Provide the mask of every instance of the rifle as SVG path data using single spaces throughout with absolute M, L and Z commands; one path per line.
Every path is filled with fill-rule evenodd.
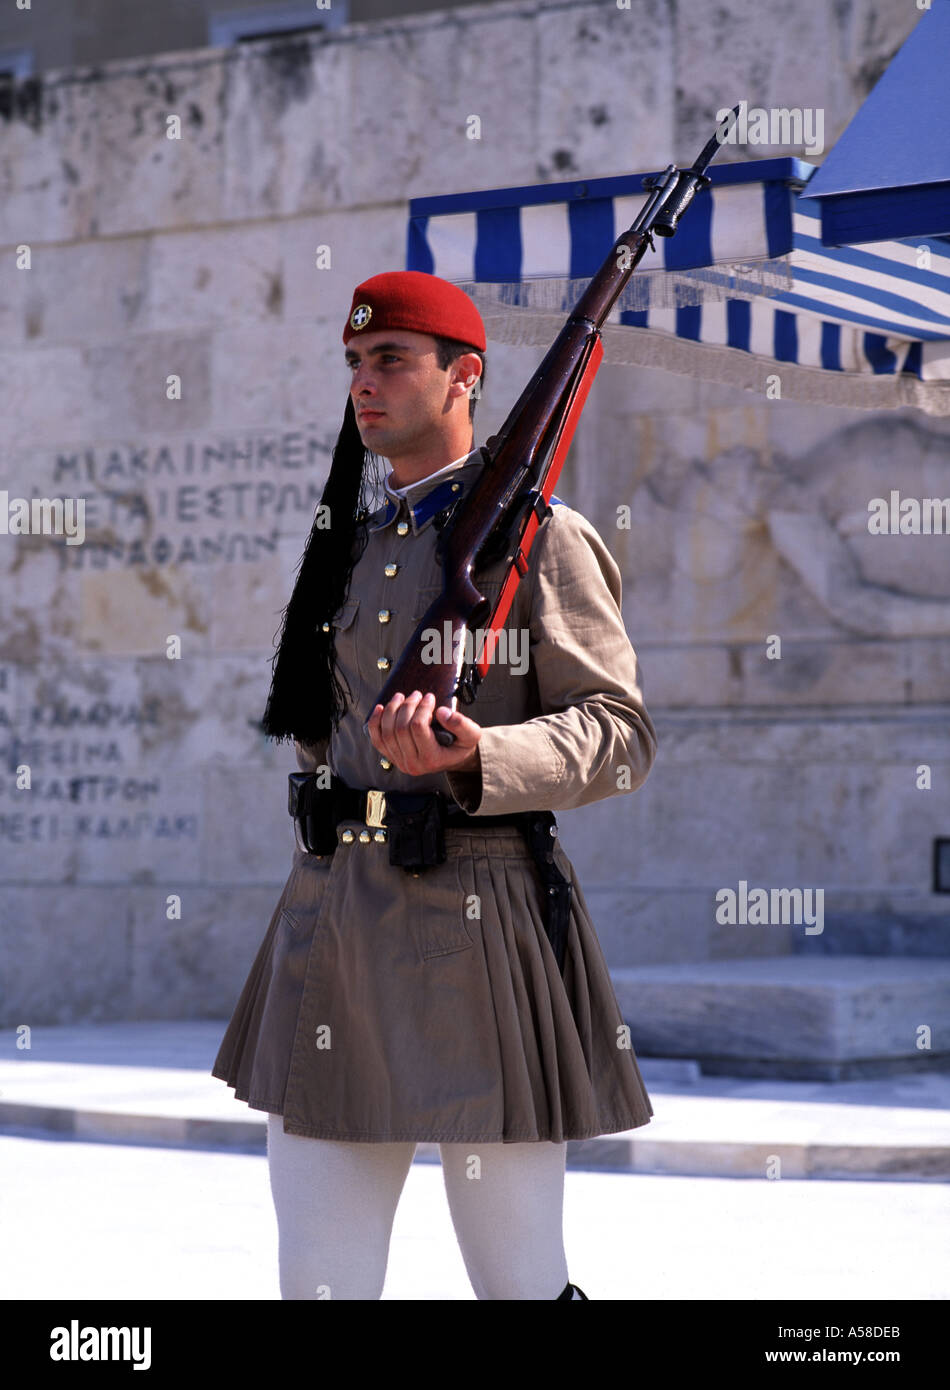
M 385 706 L 396 693 L 434 692 L 436 705 L 456 709 L 458 697 L 471 704 L 488 667 L 498 631 L 504 626 L 517 586 L 527 571 L 527 558 L 537 530 L 551 510 L 549 502 L 589 391 L 603 357 L 601 327 L 648 246 L 655 251 L 652 233 L 670 238 L 697 191 L 711 184 L 704 172 L 726 135 L 724 120 L 690 169 L 680 170 L 671 163 L 663 173 L 643 178 L 650 195 L 630 228 L 620 236 L 584 292 L 500 430 L 480 448 L 485 464 L 470 493 L 445 510 L 436 553 L 443 566 L 444 590 L 424 614 L 375 702 Z M 490 605 L 473 578 L 475 571 L 503 556 L 508 566 L 477 661 L 464 662 L 465 632 L 480 626 Z M 424 633 L 434 631 L 444 637 L 442 661 L 423 661 Z M 433 731 L 439 743 L 448 747 L 457 740 L 433 715 Z M 739 106 L 729 114 L 737 121 Z

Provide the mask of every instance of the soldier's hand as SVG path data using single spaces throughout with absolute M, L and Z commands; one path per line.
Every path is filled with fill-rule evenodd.
M 454 769 L 469 770 L 478 767 L 477 747 L 482 731 L 479 725 L 459 712 L 452 713 L 447 705 L 434 709 L 435 695 L 414 691 L 408 697 L 400 693 L 394 695 L 387 706 L 376 705 L 367 723 L 367 730 L 375 748 L 402 772 L 415 776 Z M 432 727 L 433 713 L 442 726 L 455 735 L 456 742 L 446 748 L 436 740 Z

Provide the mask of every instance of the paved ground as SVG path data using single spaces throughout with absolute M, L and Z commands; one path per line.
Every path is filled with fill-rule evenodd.
M 699 1078 L 689 1065 L 642 1062 L 656 1115 L 642 1130 L 570 1145 L 565 1204 L 565 1239 L 572 1279 L 599 1300 L 946 1299 L 950 1296 L 950 1077 L 942 1073 L 838 1084 Z M 278 1299 L 275 1226 L 264 1154 L 264 1119 L 208 1073 L 224 1023 L 144 1023 L 33 1030 L 30 1051 L 17 1052 L 13 1030 L 0 1033 L 0 1299 Z M 451 1226 L 436 1146 L 420 1145 L 397 1212 L 384 1299 L 461 1300 L 473 1298 Z M 781 1159 L 781 1180 L 763 1176 L 776 1155 Z
M 950 1258 L 947 1247 L 950 1191 L 942 1184 L 664 1177 L 571 1170 L 566 1178 L 564 1228 L 570 1275 L 593 1300 L 944 1300 L 950 1297 Z M 276 1232 L 265 1157 L 4 1136 L 0 1140 L 2 1249 L 0 1299 L 278 1300 Z M 454 1237 L 438 1163 L 413 1164 L 396 1214 L 384 1299 L 463 1300 L 474 1298 Z

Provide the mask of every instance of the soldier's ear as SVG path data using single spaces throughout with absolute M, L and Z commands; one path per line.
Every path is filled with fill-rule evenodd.
M 453 385 L 458 384 L 467 392 L 478 389 L 478 383 L 482 373 L 482 362 L 477 354 L 471 352 L 462 354 L 453 365 Z

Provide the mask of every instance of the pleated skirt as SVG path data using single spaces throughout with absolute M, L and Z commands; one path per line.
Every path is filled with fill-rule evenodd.
M 320 859 L 299 849 L 223 1038 L 212 1072 L 252 1108 L 281 1115 L 286 1133 L 345 1141 L 514 1142 L 577 1140 L 647 1125 L 653 1111 L 573 864 L 555 842 L 556 863 L 574 887 L 564 972 L 560 972 L 544 927 L 542 883 L 524 839 L 515 827 L 446 830 L 447 861 L 415 876 L 389 863 L 387 843 L 359 841 L 360 821 L 341 821 L 336 852 Z M 351 844 L 340 838 L 348 827 L 356 836 Z

